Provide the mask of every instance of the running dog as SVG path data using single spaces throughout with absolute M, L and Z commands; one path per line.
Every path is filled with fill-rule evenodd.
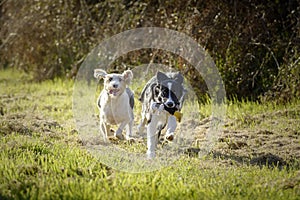
M 132 129 L 134 117 L 133 113 L 134 101 L 134 95 L 128 86 L 133 78 L 133 74 L 131 70 L 127 70 L 120 74 L 109 74 L 105 71 L 101 69 L 94 69 L 94 77 L 98 79 L 104 79 L 104 87 L 99 96 L 97 100 L 97 105 L 99 109 L 100 113 L 100 130 L 102 134 L 105 142 L 110 134 L 110 125 L 116 125 L 120 124 L 114 135 L 116 137 L 119 139 L 124 139 L 122 132 L 126 125 L 126 139 L 130 140 L 132 133 Z
M 183 81 L 184 79 L 180 72 L 170 73 L 165 73 L 158 71 L 156 75 L 151 79 L 148 82 L 143 89 L 141 95 L 139 99 L 142 103 L 142 117 L 140 125 L 138 127 L 138 132 L 141 134 L 147 126 L 147 155 L 149 159 L 155 157 L 155 149 L 159 139 L 162 129 L 167 128 L 165 136 L 165 140 L 170 141 L 174 140 L 174 132 L 177 126 L 176 117 L 180 119 L 180 111 L 184 102 L 184 98 L 186 91 L 183 86 Z

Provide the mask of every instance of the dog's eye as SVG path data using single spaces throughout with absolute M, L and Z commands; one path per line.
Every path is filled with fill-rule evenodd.
M 154 91 L 156 95 L 158 95 L 160 91 L 160 90 L 157 86 Z
M 111 76 L 108 80 L 111 82 L 113 79 Z

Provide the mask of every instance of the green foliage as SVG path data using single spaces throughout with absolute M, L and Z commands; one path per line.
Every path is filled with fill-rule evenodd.
M 299 77 L 299 19 L 300 7 L 299 0 L 288 1 L 284 0 L 274 1 L 269 0 L 259 1 L 195 1 L 191 0 L 187 1 L 172 0 L 164 1 L 138 1 L 120 0 L 92 1 L 86 0 L 66 1 L 56 0 L 52 1 L 44 0 L 31 1 L 27 0 L 21 1 L 8 0 L 1 3 L 0 58 L 1 68 L 13 66 L 33 74 L 35 80 L 39 81 L 60 76 L 74 77 L 85 57 L 100 41 L 126 30 L 141 27 L 163 27 L 173 29 L 185 33 L 193 38 L 206 49 L 215 61 L 223 78 L 229 98 L 258 100 L 279 99 L 286 102 L 299 95 L 300 82 Z M 143 63 L 153 62 L 165 64 L 182 71 L 195 90 L 199 98 L 199 102 L 203 103 L 202 97 L 207 91 L 205 84 L 195 69 L 176 55 L 158 50 L 142 50 L 132 52 L 117 59 L 111 68 L 118 71 L 123 69 L 122 62 L 131 67 Z

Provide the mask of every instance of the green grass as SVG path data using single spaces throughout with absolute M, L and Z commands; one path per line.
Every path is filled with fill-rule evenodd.
M 227 118 L 224 132 L 211 153 L 202 158 L 192 154 L 183 154 L 171 165 L 152 172 L 142 173 L 128 173 L 115 170 L 103 164 L 95 157 L 86 150 L 79 137 L 74 123 L 72 111 L 72 95 L 74 81 L 60 79 L 38 83 L 30 81 L 30 77 L 14 70 L 0 71 L 0 142 L 0 199 L 299 199 L 300 193 L 300 172 L 299 162 L 300 148 L 299 137 L 300 100 L 284 105 L 279 105 L 271 102 L 264 104 L 252 102 L 229 102 L 227 106 Z M 194 102 L 187 102 L 184 112 L 184 119 L 199 121 L 210 116 L 210 105 L 205 105 L 198 107 L 202 114 L 195 118 Z M 122 142 L 116 145 L 134 152 L 145 152 L 146 148 L 143 143 L 133 144 Z M 138 123 L 140 108 L 138 103 L 135 113 L 137 117 L 135 123 Z M 140 86 L 133 83 L 132 87 L 139 91 Z

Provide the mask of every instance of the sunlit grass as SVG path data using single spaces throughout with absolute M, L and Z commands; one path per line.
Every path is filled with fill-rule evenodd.
M 295 131 L 293 137 L 296 142 L 300 130 L 299 123 L 299 100 L 283 105 L 268 103 L 262 104 L 255 102 L 227 102 L 226 123 L 232 121 L 232 124 L 227 125 L 226 129 L 233 129 L 232 135 L 226 136 L 227 142 L 219 142 L 224 149 L 220 148 L 203 158 L 193 155 L 184 154 L 177 160 L 169 166 L 156 171 L 145 173 L 128 173 L 115 170 L 108 166 L 103 165 L 100 160 L 90 154 L 81 143 L 73 118 L 72 107 L 73 81 L 60 79 L 38 83 L 32 82 L 29 77 L 15 70 L 0 71 L 0 106 L 2 110 L 0 117 L 0 199 L 299 199 L 299 166 L 287 165 L 281 168 L 277 167 L 260 166 L 249 162 L 241 162 L 238 158 L 243 155 L 242 149 L 231 149 L 227 147 L 236 139 L 234 133 L 249 135 L 249 131 L 268 130 L 275 132 L 266 138 L 252 134 L 253 141 L 257 141 L 257 148 L 264 150 L 262 143 L 276 136 L 281 140 L 288 128 Z M 211 117 L 211 104 L 200 105 L 192 99 L 187 99 L 183 109 L 183 120 L 192 119 L 196 121 Z M 143 84 L 132 83 L 131 88 L 136 93 L 135 124 L 138 124 L 141 108 L 138 98 Z M 146 152 L 145 143 L 130 144 L 126 141 L 115 145 L 133 152 Z M 95 84 L 91 86 L 95 88 L 95 101 L 98 94 Z M 246 146 L 245 149 L 252 151 L 256 150 Z M 95 115 L 99 112 L 95 106 Z M 279 129 L 278 133 L 273 129 Z

